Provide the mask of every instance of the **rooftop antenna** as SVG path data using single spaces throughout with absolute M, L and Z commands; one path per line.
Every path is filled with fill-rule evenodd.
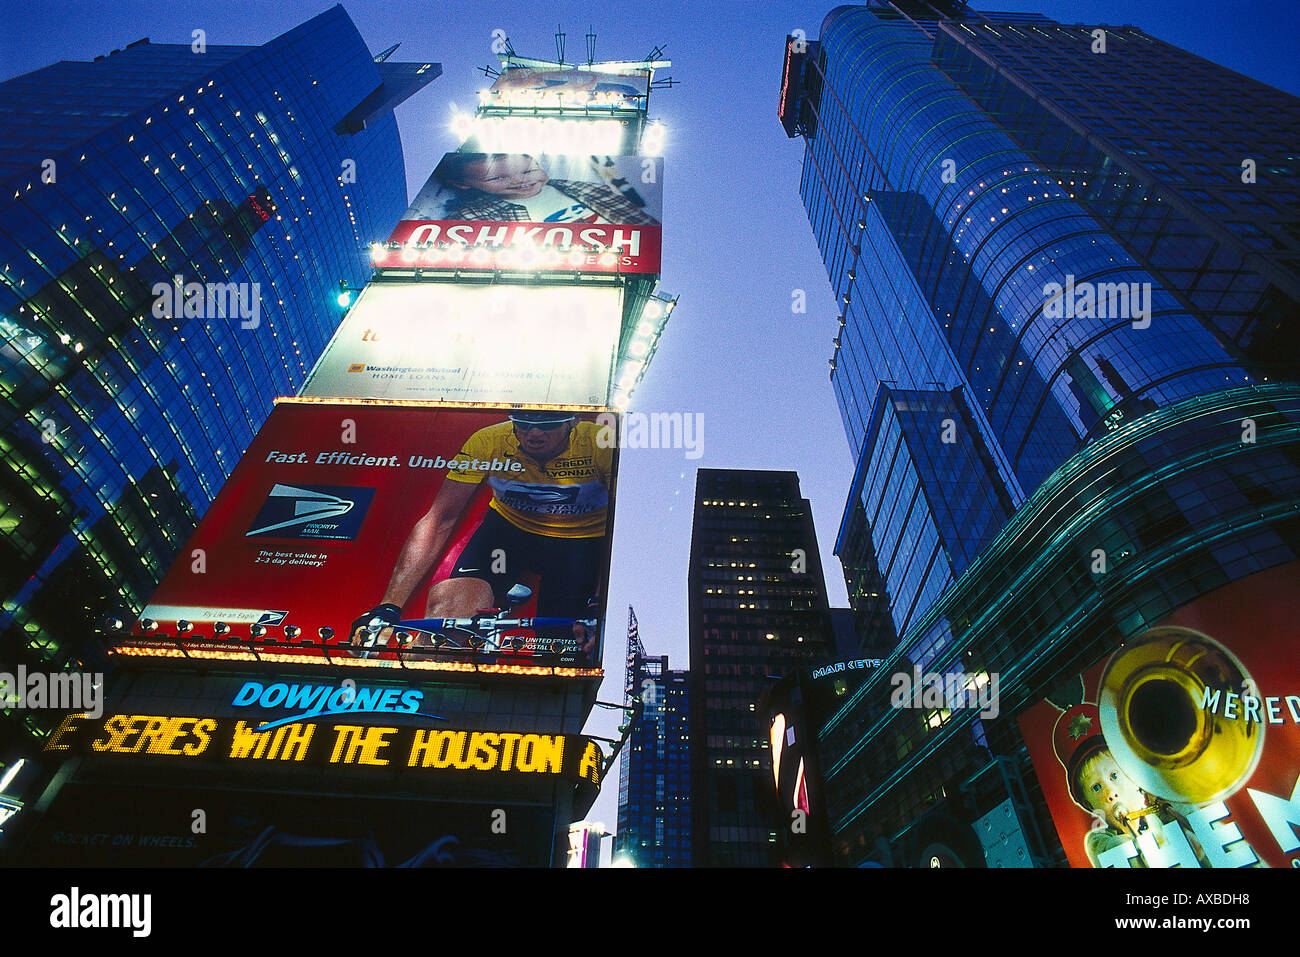
M 656 45 L 644 59 L 647 61 L 655 61 L 659 59 L 663 56 L 664 50 L 660 45 Z
M 556 45 L 558 56 L 558 63 L 564 64 L 564 43 L 566 35 L 557 23 L 557 31 L 555 34 Z
M 587 63 L 590 67 L 594 62 L 594 58 L 596 36 L 593 26 L 589 26 L 589 31 L 585 34 L 587 58 Z

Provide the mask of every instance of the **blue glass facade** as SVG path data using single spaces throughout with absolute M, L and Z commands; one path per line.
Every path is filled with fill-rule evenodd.
M 849 508 L 857 510 L 874 536 L 870 552 L 885 559 L 880 569 L 881 579 L 898 585 L 885 593 L 894 633 L 903 634 L 967 566 L 1014 511 L 1010 495 L 997 472 L 961 390 L 901 390 L 881 386 L 850 495 Z M 862 550 L 866 542 L 839 542 L 836 553 Z
M 337 324 L 339 280 L 359 288 L 369 273 L 362 247 L 391 226 L 406 206 L 405 170 L 392 106 L 440 74 L 438 64 L 377 63 L 344 10 L 337 6 L 260 47 L 194 47 L 140 42 L 89 63 L 64 62 L 0 83 L 0 371 L 5 399 L 0 426 L 0 524 L 4 526 L 0 662 L 50 671 L 93 659 L 90 632 L 106 611 L 139 609 L 270 409 L 273 396 L 295 393 Z M 206 301 L 194 309 L 171 308 L 159 297 L 179 276 L 184 283 L 233 284 L 248 295 L 242 310 Z M 38 737 L 44 712 L 13 713 Z
M 890 708 L 889 675 L 902 669 L 1000 674 L 1003 716 L 1042 699 L 1050 684 L 1097 660 L 1118 636 L 1130 636 L 1201 593 L 1300 556 L 1296 381 L 1300 379 L 1300 230 L 1295 201 L 1300 101 L 1129 28 L 1107 28 L 1107 52 L 1093 52 L 1093 25 L 1060 25 L 1038 15 L 984 14 L 953 4 L 898 1 L 835 9 L 792 79 L 805 156 L 801 193 L 843 313 L 831 375 L 849 441 L 858 462 L 837 547 L 858 619 L 878 618 L 877 635 L 897 638 L 887 666 L 852 693 L 822 730 L 821 755 L 837 860 L 918 864 L 918 850 L 940 840 L 962 844 L 968 861 L 984 859 L 967 823 L 1010 798 L 1037 864 L 1064 861 L 1013 720 L 984 721 L 971 713 Z M 1245 422 L 1269 430 L 1269 440 L 1243 440 Z M 1243 176 L 1243 158 L 1252 158 L 1256 181 Z
M 640 867 L 689 867 L 691 863 L 691 811 L 690 723 L 688 671 L 668 669 L 668 656 L 647 657 L 641 649 L 628 669 L 631 685 L 642 700 L 640 717 L 630 732 L 620 769 L 618 821 L 614 852 Z

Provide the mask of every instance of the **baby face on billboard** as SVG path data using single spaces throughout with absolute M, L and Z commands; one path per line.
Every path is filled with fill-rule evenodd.
M 1109 826 L 1117 830 L 1124 830 L 1127 818 L 1132 812 L 1143 809 L 1147 803 L 1146 796 L 1119 767 L 1109 750 L 1103 750 L 1084 762 L 1079 771 L 1079 784 L 1084 797 L 1092 809 L 1103 813 Z
M 520 154 L 505 154 L 498 156 L 489 156 L 466 164 L 457 181 L 451 184 L 459 188 L 476 190 L 491 195 L 514 199 L 535 197 L 548 182 L 548 175 L 531 156 Z

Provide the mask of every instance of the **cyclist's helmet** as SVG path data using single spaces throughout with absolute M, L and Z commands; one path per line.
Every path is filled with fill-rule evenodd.
M 546 427 L 557 427 L 575 422 L 577 418 L 576 414 L 571 412 L 538 410 L 516 410 L 509 415 L 512 423 Z

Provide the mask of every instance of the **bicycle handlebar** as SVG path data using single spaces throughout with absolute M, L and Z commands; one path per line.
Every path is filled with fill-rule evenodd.
M 484 626 L 496 631 L 545 627 L 560 627 L 581 624 L 588 627 L 595 627 L 597 623 L 596 619 L 579 619 L 548 617 L 513 619 L 491 618 L 468 619 L 460 618 L 437 618 L 406 620 L 400 621 L 391 627 L 398 629 L 405 628 L 414 630 L 433 631 L 449 628 L 465 630 L 475 630 Z

